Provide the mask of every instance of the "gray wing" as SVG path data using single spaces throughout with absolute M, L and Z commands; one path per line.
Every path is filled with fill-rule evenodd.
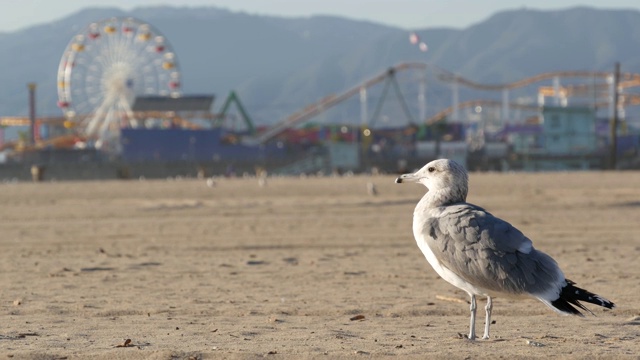
M 450 205 L 440 216 L 428 218 L 424 225 L 424 237 L 437 258 L 443 265 L 467 281 L 480 287 L 492 291 L 515 294 L 530 293 L 540 293 L 558 284 L 564 277 L 553 259 L 547 255 L 534 249 L 530 240 L 521 232 L 510 224 L 494 216 L 480 208 L 469 204 Z

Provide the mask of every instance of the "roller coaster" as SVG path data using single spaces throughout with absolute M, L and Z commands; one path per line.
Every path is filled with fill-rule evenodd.
M 640 94 L 628 92 L 628 89 L 640 86 L 640 74 L 632 73 L 621 73 L 618 89 L 614 89 L 613 73 L 588 71 L 560 71 L 543 73 L 513 82 L 501 84 L 481 84 L 431 64 L 419 62 L 405 62 L 393 66 L 337 94 L 331 94 L 309 104 L 280 120 L 265 130 L 247 138 L 249 143 L 262 144 L 270 141 L 288 129 L 296 127 L 359 94 L 363 111 L 367 111 L 367 90 L 384 82 L 383 97 L 378 101 L 383 101 L 390 86 L 395 90 L 406 116 L 413 121 L 413 117 L 407 106 L 396 74 L 407 72 L 417 72 L 421 74 L 411 78 L 420 80 L 418 99 L 426 108 L 425 85 L 428 71 L 432 71 L 438 80 L 451 85 L 452 97 L 452 105 L 428 117 L 422 108 L 417 122 L 429 125 L 448 119 L 459 121 L 459 109 L 471 107 L 502 107 L 503 117 L 507 117 L 510 108 L 536 111 L 543 104 L 546 97 L 553 97 L 557 104 L 570 97 L 581 97 L 591 99 L 590 105 L 601 108 L 606 107 L 612 112 L 614 90 L 620 94 L 618 106 L 623 107 L 640 105 Z M 521 88 L 549 80 L 553 81 L 551 86 L 542 84 L 537 88 L 538 104 L 522 104 L 509 101 L 509 92 Z M 460 86 L 475 90 L 498 92 L 502 92 L 502 100 L 489 99 L 464 101 L 460 103 L 458 92 Z M 82 136 L 80 131 L 76 132 L 72 134 L 39 141 L 35 144 L 35 148 L 47 146 L 62 147 L 70 146 Z M 70 128 L 74 127 L 64 117 L 39 117 L 35 123 Z M 29 126 L 30 122 L 28 117 L 0 117 L 0 126 Z M 193 127 L 188 119 L 176 118 L 180 126 Z M 215 124 L 225 114 L 210 114 L 208 118 Z M 4 144 L 0 149 L 17 146 L 17 142 Z M 561 85 L 561 80 L 570 84 Z M 242 115 L 247 116 L 243 108 Z M 225 105 L 224 112 L 229 107 Z
M 393 66 L 374 76 L 341 93 L 329 95 L 305 107 L 280 121 L 255 138 L 256 142 L 263 143 L 268 141 L 289 128 L 294 127 L 356 95 L 361 93 L 361 101 L 365 101 L 366 90 L 384 81 L 388 84 L 393 84 L 398 92 L 400 92 L 396 78 L 396 73 L 408 71 L 425 71 L 429 69 L 435 70 L 439 80 L 453 84 L 453 105 L 440 111 L 431 117 L 419 119 L 418 123 L 434 124 L 452 115 L 458 120 L 457 110 L 463 108 L 481 106 L 496 107 L 500 106 L 508 114 L 508 108 L 534 110 L 538 109 L 540 105 L 531 105 L 508 102 L 508 91 L 524 87 L 547 80 L 552 80 L 555 86 L 540 86 L 538 92 L 538 98 L 551 97 L 559 99 L 580 96 L 592 96 L 597 99 L 592 105 L 597 107 L 612 106 L 611 102 L 613 91 L 613 74 L 606 72 L 578 71 L 560 71 L 544 73 L 509 83 L 499 84 L 481 84 L 467 79 L 442 68 L 430 64 L 417 62 L 406 62 Z M 503 101 L 491 100 L 472 100 L 458 103 L 458 86 L 464 86 L 475 90 L 494 91 L 501 91 L 503 95 Z M 622 73 L 618 91 L 629 88 L 640 86 L 640 74 L 630 73 Z M 619 100 L 619 106 L 633 106 L 640 105 L 640 94 L 633 94 L 625 93 Z M 560 79 L 570 79 L 580 78 L 590 80 L 604 80 L 604 82 L 561 86 Z M 424 101 L 425 97 L 423 85 L 417 98 Z

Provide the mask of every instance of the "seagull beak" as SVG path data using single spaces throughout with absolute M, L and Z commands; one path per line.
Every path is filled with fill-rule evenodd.
M 395 183 L 413 182 L 417 182 L 419 178 L 415 173 L 411 173 L 407 174 L 403 174 L 396 178 Z

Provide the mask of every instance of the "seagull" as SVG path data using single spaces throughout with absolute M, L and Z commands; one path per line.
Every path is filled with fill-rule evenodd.
M 489 329 L 491 321 L 492 299 L 498 295 L 508 297 L 533 297 L 560 314 L 584 316 L 579 309 L 591 312 L 580 301 L 594 304 L 610 309 L 614 308 L 615 304 L 600 296 L 578 287 L 565 277 L 555 260 L 548 255 L 534 248 L 531 240 L 515 227 L 478 206 L 466 202 L 468 190 L 468 175 L 463 166 L 451 160 L 439 159 L 429 163 L 415 173 L 403 174 L 396 179 L 396 183 L 414 182 L 424 185 L 429 189 L 416 206 L 413 218 L 413 233 L 419 247 L 430 264 L 441 278 L 468 293 L 470 297 L 470 328 L 468 339 L 475 340 L 476 296 L 487 297 L 485 325 L 483 339 L 489 339 Z
M 378 193 L 375 183 L 371 182 L 367 182 L 366 186 L 367 188 L 367 192 L 369 195 L 376 196 Z
M 260 175 L 258 178 L 258 183 L 259 187 L 266 187 L 267 185 L 267 179 L 266 175 Z

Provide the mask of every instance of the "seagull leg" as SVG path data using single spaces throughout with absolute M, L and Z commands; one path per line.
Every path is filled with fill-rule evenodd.
M 468 337 L 469 340 L 475 340 L 475 328 L 476 310 L 477 306 L 476 302 L 476 298 L 474 294 L 471 294 L 471 300 L 470 311 L 471 315 L 470 322 L 470 331 Z
M 483 339 L 489 339 L 489 329 L 491 322 L 492 302 L 492 298 L 489 296 L 487 296 L 487 303 L 485 307 L 486 314 L 485 323 L 485 327 Z

